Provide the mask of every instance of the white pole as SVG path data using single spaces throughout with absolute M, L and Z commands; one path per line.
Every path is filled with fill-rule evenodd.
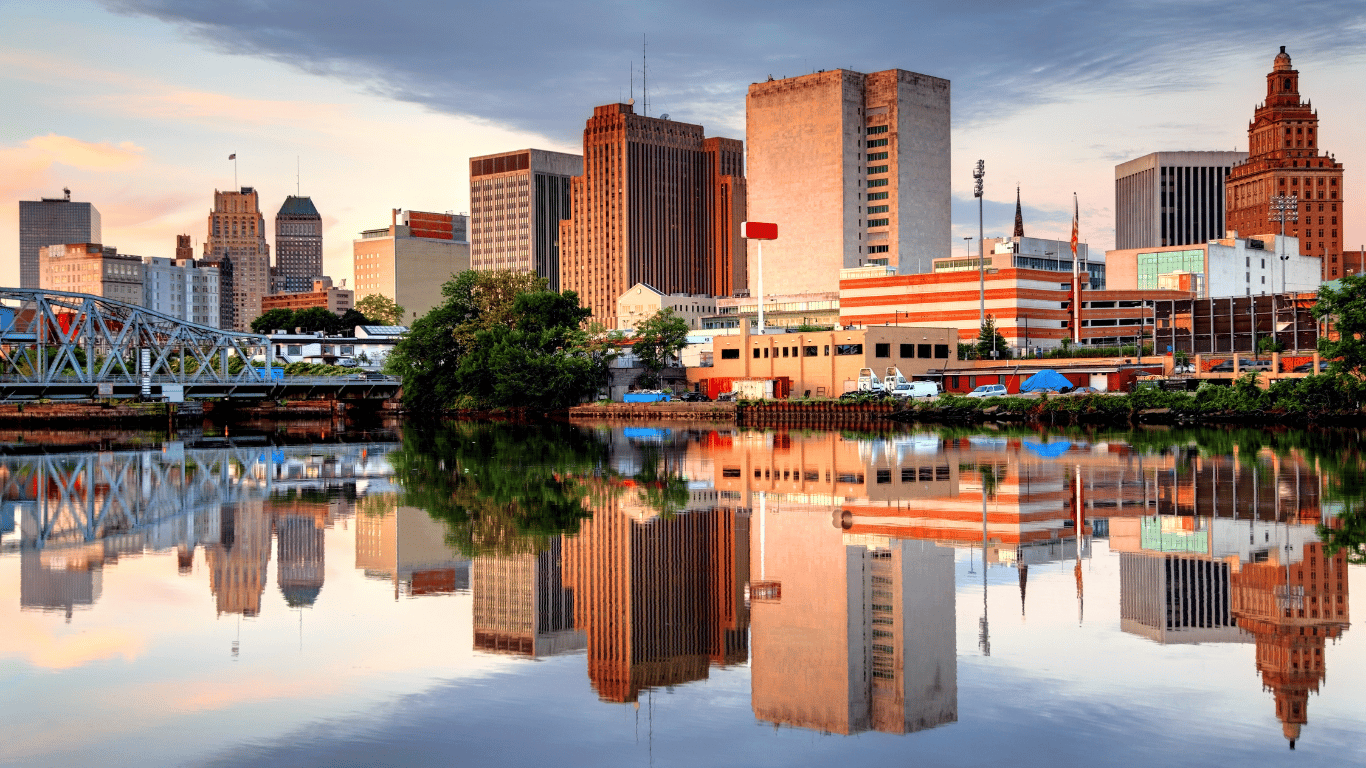
M 763 335 L 765 326 L 764 311 L 763 270 L 762 247 L 763 240 L 757 240 L 757 265 L 758 271 L 757 280 L 758 302 L 758 334 Z

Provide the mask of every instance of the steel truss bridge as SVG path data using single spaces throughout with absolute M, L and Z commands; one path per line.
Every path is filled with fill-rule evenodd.
M 229 398 L 299 398 L 330 395 L 360 399 L 383 399 L 392 396 L 400 386 L 398 380 L 332 376 L 272 378 L 269 369 L 254 367 L 249 361 L 270 361 L 270 343 L 267 336 L 200 325 L 134 305 L 94 295 L 32 289 L 0 288 L 0 400 L 127 398 L 141 396 L 166 397 L 176 390 L 186 399 Z

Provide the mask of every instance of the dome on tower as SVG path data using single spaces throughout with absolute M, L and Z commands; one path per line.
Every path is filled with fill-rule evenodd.
M 1285 52 L 1285 46 L 1281 46 L 1280 51 L 1273 60 L 1273 66 L 1275 71 L 1287 71 L 1292 69 L 1291 60 L 1290 56 Z

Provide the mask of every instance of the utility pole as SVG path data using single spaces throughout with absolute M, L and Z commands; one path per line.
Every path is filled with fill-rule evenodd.
M 985 275 L 984 262 L 985 258 L 984 243 L 983 209 L 984 171 L 984 160 L 978 159 L 973 175 L 975 181 L 974 194 L 979 203 L 979 301 L 980 305 L 979 320 L 979 328 L 985 325 L 985 296 L 984 287 Z

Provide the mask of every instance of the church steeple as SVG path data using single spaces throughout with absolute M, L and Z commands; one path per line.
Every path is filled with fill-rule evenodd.
M 1024 229 L 1019 187 L 1017 185 L 1017 202 L 1015 216 L 1014 229 L 1013 236 L 1018 237 L 1024 237 Z

